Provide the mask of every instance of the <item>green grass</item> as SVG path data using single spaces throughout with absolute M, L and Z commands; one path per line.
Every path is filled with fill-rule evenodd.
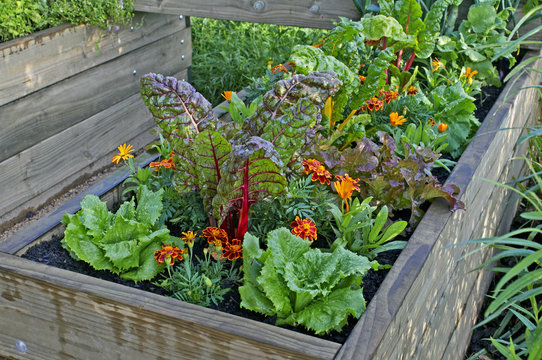
M 265 72 L 268 61 L 278 64 L 287 60 L 293 47 L 298 44 L 315 44 L 327 34 L 327 30 L 322 30 L 232 21 L 201 18 L 191 18 L 193 42 L 192 83 L 198 92 L 202 93 L 214 106 L 224 101 L 220 94 L 225 90 L 238 91 L 251 83 L 251 78 L 262 76 Z

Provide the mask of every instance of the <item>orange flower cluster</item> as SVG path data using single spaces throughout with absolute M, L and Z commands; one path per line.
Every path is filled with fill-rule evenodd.
M 173 162 L 173 152 L 170 153 L 170 158 L 166 160 L 163 160 L 159 162 L 151 162 L 149 165 L 150 168 L 154 167 L 156 172 L 157 171 L 158 171 L 160 167 L 165 167 L 163 168 L 175 170 L 175 165 Z
M 352 179 L 347 172 L 344 176 L 336 175 L 336 179 L 339 181 L 334 182 L 335 189 L 336 189 L 339 196 L 343 199 L 346 204 L 346 211 L 349 212 L 349 201 L 351 197 L 354 190 L 360 191 L 359 185 L 360 179 Z
M 242 258 L 242 242 L 238 239 L 234 239 L 230 242 L 227 234 L 225 230 L 215 227 L 208 227 L 202 231 L 202 236 L 207 238 L 208 243 L 214 243 L 216 247 L 222 249 L 222 258 L 226 258 L 231 261 L 238 258 Z
M 169 244 L 165 244 L 161 249 L 154 252 L 154 256 L 156 260 L 159 264 L 163 263 L 164 261 L 169 265 L 174 265 L 175 259 L 178 259 L 179 261 L 183 260 L 182 254 L 183 250 L 175 246 L 170 246 Z
M 312 173 L 312 181 L 320 181 L 321 184 L 325 184 L 330 185 L 331 173 L 325 169 L 325 166 L 317 160 L 313 159 L 303 159 L 302 165 L 304 169 L 304 174 L 308 174 Z
M 384 91 L 382 88 L 379 92 L 382 97 L 383 95 L 383 101 L 384 101 L 388 104 L 393 100 L 398 99 L 399 97 L 399 93 L 391 90 L 389 91 Z
M 440 123 L 438 127 L 438 130 L 441 132 L 447 131 L 446 130 L 448 126 L 446 123 Z
M 370 111 L 370 112 L 382 110 L 383 108 L 383 101 L 379 99 L 376 97 L 372 97 L 372 98 L 366 101 L 365 103 L 366 104 L 361 106 L 361 111 L 364 112 Z
M 314 223 L 309 219 L 302 219 L 296 216 L 295 220 L 290 225 L 292 228 L 291 233 L 298 236 L 304 239 L 308 239 L 309 241 L 313 241 L 317 239 L 317 229 Z

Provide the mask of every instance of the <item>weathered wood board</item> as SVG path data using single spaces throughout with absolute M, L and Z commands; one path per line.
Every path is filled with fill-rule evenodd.
M 0 252 L 0 310 L 2 325 L 0 332 L 0 355 L 21 359 L 74 359 L 79 360 L 90 359 L 208 359 L 332 359 L 341 345 L 251 320 L 241 318 L 124 286 L 36 263 Z M 18 340 L 24 342 L 28 351 L 23 354 L 16 349 L 15 345 Z
M 123 26 L 117 31 L 103 31 L 97 28 L 83 25 L 77 26 L 65 25 L 41 31 L 25 37 L 5 42 L 0 45 L 0 106 L 58 82 L 66 78 L 104 63 L 177 32 L 185 28 L 185 21 L 180 21 L 177 16 L 167 16 L 156 14 L 136 13 L 131 25 Z
M 317 1 L 311 0 L 250 0 L 136 0 L 134 8 L 139 11 L 169 14 L 173 14 L 222 19 L 304 27 L 331 29 L 333 25 L 332 20 L 339 20 L 339 16 L 354 19 L 359 19 L 361 15 L 351 0 L 321 0 Z
M 160 71 L 171 75 L 187 67 L 191 60 L 190 28 L 186 28 L 107 62 L 88 69 L 54 84 L 0 107 L 0 145 L 0 161 L 5 160 L 101 111 L 106 109 L 139 92 L 139 77 L 147 72 Z M 180 58 L 185 51 L 184 61 Z
M 0 231 L 24 216 L 27 211 L 34 210 L 62 192 L 68 187 L 111 163 L 111 158 L 118 145 L 128 141 L 137 150 L 157 138 L 148 132 L 155 126 L 139 95 L 139 77 L 148 72 L 158 72 L 188 79 L 191 60 L 191 35 L 187 16 L 180 20 L 178 16 L 136 13 L 133 29 L 128 26 L 114 33 L 87 26 L 63 26 L 43 31 L 36 35 L 1 44 L 0 74 L 0 168 Z M 98 55 L 95 42 L 101 37 Z
M 514 213 L 514 206 L 506 206 L 510 194 L 503 189 L 486 182 L 483 177 L 498 181 L 506 181 L 519 174 L 520 166 L 507 167 L 514 154 L 525 154 L 525 148 L 517 148 L 516 144 L 522 129 L 494 131 L 501 128 L 520 127 L 533 123 L 539 119 L 538 95 L 535 89 L 525 90 L 505 101 L 506 97 L 520 88 L 531 85 L 536 79 L 526 75 L 505 90 L 456 166 L 448 181 L 460 186 L 462 193 L 460 199 L 466 203 L 467 210 L 450 214 L 444 201 L 435 201 L 430 208 L 371 302 L 346 343 L 342 347 L 336 359 L 399 359 L 422 358 L 426 359 L 461 358 L 465 351 L 470 337 L 470 330 L 476 319 L 474 315 L 483 300 L 479 295 L 484 293 L 491 275 L 471 271 L 484 262 L 490 254 L 483 251 L 462 260 L 462 256 L 473 250 L 477 245 L 452 246 L 458 242 L 481 237 L 493 236 L 498 231 L 507 231 L 506 227 L 498 226 L 502 222 L 509 225 Z M 542 60 L 537 60 L 537 69 L 542 69 Z

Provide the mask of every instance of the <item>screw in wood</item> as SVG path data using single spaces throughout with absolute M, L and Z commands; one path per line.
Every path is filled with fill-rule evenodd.
M 181 56 L 181 60 L 185 61 L 183 60 L 185 60 L 185 56 L 183 55 Z
M 132 26 L 130 27 L 130 31 L 134 32 L 132 31 L 134 31 L 134 27 Z
M 316 5 L 312 5 L 309 9 L 310 12 L 314 14 L 318 14 L 320 10 L 319 6 L 315 4 Z
M 260 0 L 255 2 L 254 1 L 253 8 L 257 11 L 262 11 L 265 7 L 265 2 Z
M 132 74 L 135 76 L 137 74 L 136 70 L 133 70 Z
M 183 45 L 185 41 L 184 40 L 183 38 L 180 43 L 182 44 L 180 45 Z
M 27 349 L 27 348 L 26 344 L 22 341 L 21 340 L 17 340 L 15 345 L 16 345 L 17 350 L 22 353 L 26 353 Z
M 180 15 L 179 18 L 179 20 L 183 20 L 184 16 L 183 18 L 183 15 Z

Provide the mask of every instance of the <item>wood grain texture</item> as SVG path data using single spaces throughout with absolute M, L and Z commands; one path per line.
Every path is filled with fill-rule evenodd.
M 2 170 L 0 174 L 0 224 L 16 217 L 22 210 L 39 206 L 48 199 L 60 193 L 80 177 L 94 172 L 111 163 L 111 159 L 118 145 L 127 142 L 139 149 L 155 139 L 157 135 L 148 133 L 156 125 L 138 93 L 75 125 L 0 163 Z M 187 76 L 187 69 L 176 75 L 181 78 Z
M 504 191 L 483 181 L 482 177 L 503 181 L 512 175 L 506 168 L 515 148 L 515 144 L 521 133 L 519 130 L 493 131 L 501 127 L 522 126 L 538 117 L 537 92 L 530 90 L 505 101 L 506 96 L 521 87 L 530 84 L 532 80 L 525 76 L 511 89 L 509 85 L 498 101 L 503 107 L 494 106 L 475 138 L 464 153 L 448 181 L 459 185 L 462 190 L 461 198 L 466 204 L 467 210 L 451 214 L 445 201 L 435 201 L 411 238 L 347 341 L 342 348 L 336 359 L 404 359 L 419 358 L 441 359 L 452 337 L 462 352 L 469 337 L 452 336 L 465 313 L 469 313 L 465 309 L 468 297 L 478 280 L 477 274 L 468 272 L 481 263 L 486 254 L 459 259 L 475 246 L 446 246 L 468 239 L 493 235 L 502 219 L 507 222 L 514 212 L 503 213 L 508 196 Z M 462 354 L 456 353 L 456 358 L 461 358 Z M 542 63 L 538 61 L 537 66 L 541 67 Z
M 117 58 L 111 61 L 92 68 L 18 100 L 0 107 L 0 161 L 5 160 L 99 112 L 104 110 L 139 92 L 139 77 L 148 72 L 162 72 L 168 74 L 173 74 L 187 68 L 191 62 L 191 52 L 190 29 L 187 28 Z M 181 60 L 182 52 L 186 52 L 185 59 Z M 133 75 L 134 69 L 138 75 Z M 180 40 L 185 40 L 183 45 Z
M 105 281 L 36 263 L 0 252 L 0 309 L 2 324 L 0 335 L 0 355 L 23 359 L 41 359 L 45 360 L 64 359 L 214 359 L 332 359 L 340 345 L 327 341 L 194 305 Z M 13 347 L 16 340 L 24 341 L 29 350 L 23 356 Z
M 258 1 L 252 0 L 136 0 L 134 8 L 138 11 L 172 14 L 180 14 L 201 17 L 283 25 L 329 29 L 333 27 L 332 20 L 338 20 L 340 16 L 352 19 L 360 19 L 360 14 L 351 0 L 262 0 Z M 257 8 L 260 4 L 264 5 L 261 9 Z
M 64 25 L 38 32 L 34 34 L 0 44 L 0 106 L 101 64 L 168 36 L 185 28 L 185 21 L 180 21 L 178 16 L 167 16 L 155 14 L 136 13 L 133 20 L 133 25 L 122 26 L 119 31 L 107 31 L 94 27 L 82 25 L 78 26 L 72 26 Z

